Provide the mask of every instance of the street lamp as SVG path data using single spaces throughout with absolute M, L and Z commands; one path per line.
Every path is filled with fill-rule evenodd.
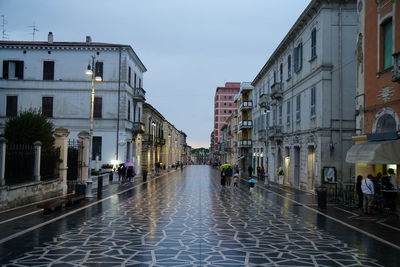
M 89 152 L 88 171 L 88 175 L 86 193 L 86 197 L 92 197 L 91 188 L 92 185 L 91 174 L 92 149 L 93 135 L 93 125 L 94 109 L 95 87 L 95 82 L 101 82 L 103 78 L 99 76 L 95 76 L 95 56 L 91 56 L 91 64 L 89 63 L 85 72 L 86 75 L 91 76 L 91 92 L 90 113 L 90 121 L 89 142 Z

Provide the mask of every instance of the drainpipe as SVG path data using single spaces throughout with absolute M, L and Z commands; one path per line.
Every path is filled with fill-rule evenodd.
M 340 118 L 339 125 L 339 136 L 340 140 L 339 158 L 341 158 L 342 157 L 343 149 L 343 100 L 342 102 L 343 96 L 343 87 L 342 66 L 343 62 L 342 57 L 342 7 L 340 7 L 339 10 L 339 27 L 338 31 L 339 37 L 339 86 L 339 114 Z M 340 160 L 340 167 L 342 175 L 342 180 L 343 178 L 343 160 Z
M 121 48 L 119 48 L 119 63 L 118 74 L 119 74 L 118 81 L 118 94 L 117 113 L 117 130 L 116 147 L 116 159 L 118 162 L 119 152 L 119 130 L 120 112 L 120 94 L 121 72 Z

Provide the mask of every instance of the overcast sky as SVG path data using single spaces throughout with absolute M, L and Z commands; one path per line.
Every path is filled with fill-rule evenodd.
M 261 68 L 310 1 L 308 0 L 130 0 L 0 0 L 0 15 L 5 15 L 7 22 L 6 29 L 9 40 L 32 40 L 32 30 L 28 27 L 35 24 L 39 30 L 35 36 L 35 40 L 47 41 L 47 33 L 52 30 L 55 41 L 84 41 L 86 35 L 92 36 L 92 41 L 127 44 L 132 46 L 148 70 L 144 77 L 144 87 L 147 101 L 160 111 L 166 119 L 188 134 L 188 143 L 194 147 L 209 147 L 210 135 L 213 128 L 213 98 L 217 86 L 222 86 L 227 82 L 252 81 Z

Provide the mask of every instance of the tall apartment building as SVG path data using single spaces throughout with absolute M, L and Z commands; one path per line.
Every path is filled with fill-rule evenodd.
M 69 129 L 69 139 L 76 139 L 80 132 L 89 132 L 91 105 L 91 77 L 84 74 L 90 64 L 96 75 L 102 78 L 102 82 L 95 82 L 95 91 L 93 119 L 94 123 L 92 143 L 92 166 L 100 165 L 117 159 L 121 162 L 130 161 L 140 164 L 141 150 L 141 142 L 139 136 L 143 131 L 142 115 L 145 98 L 145 92 L 143 88 L 143 73 L 147 70 L 130 45 L 93 42 L 88 35 L 85 42 L 54 42 L 52 33 L 49 33 L 47 41 L 0 41 L 0 86 L 0 131 L 4 130 L 5 121 L 10 117 L 17 115 L 20 111 L 32 108 L 39 109 L 53 122 L 56 127 L 63 127 Z
M 237 106 L 234 102 L 234 96 L 239 92 L 240 88 L 240 83 L 232 82 L 227 82 L 224 87 L 217 87 L 214 100 L 214 134 L 215 142 L 217 143 L 221 142 L 222 135 L 221 134 L 221 129 L 224 124 L 231 114 L 236 110 Z
M 255 87 L 253 95 L 262 109 L 257 116 L 255 123 L 266 122 L 266 134 L 257 126 L 260 131 L 257 145 L 260 153 L 262 148 L 265 163 L 269 177 L 292 187 L 311 191 L 323 182 L 349 178 L 353 175 L 351 165 L 344 162 L 345 155 L 352 144 L 351 136 L 355 133 L 355 72 L 356 20 L 357 4 L 355 0 L 346 1 L 342 0 L 313 0 L 303 12 L 257 75 L 251 84 Z M 284 180 L 279 181 L 276 170 L 280 167 L 284 167 Z

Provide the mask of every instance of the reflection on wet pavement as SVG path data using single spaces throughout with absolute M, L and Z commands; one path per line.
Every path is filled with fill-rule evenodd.
M 320 215 L 316 216 L 316 224 L 307 221 L 293 211 L 291 203 L 279 204 L 266 192 L 257 191 L 251 196 L 245 184 L 241 184 L 239 188 L 221 188 L 217 172 L 207 166 L 190 166 L 183 171 L 139 186 L 126 198 L 112 197 L 109 202 L 97 205 L 94 216 L 74 227 L 65 227 L 65 232 L 54 237 L 53 241 L 35 245 L 32 250 L 17 258 L 11 260 L 5 266 L 194 266 L 382 266 L 377 261 L 324 230 L 326 226 L 326 218 Z

